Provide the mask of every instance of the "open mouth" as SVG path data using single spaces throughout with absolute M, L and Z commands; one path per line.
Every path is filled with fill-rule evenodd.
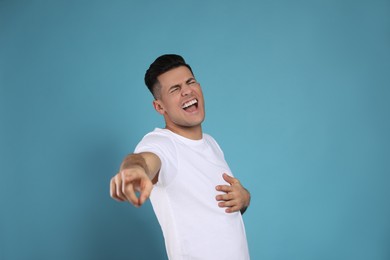
M 183 109 L 188 112 L 191 112 L 196 110 L 198 106 L 198 101 L 197 99 L 193 99 L 191 100 L 190 100 L 184 103 L 182 106 Z

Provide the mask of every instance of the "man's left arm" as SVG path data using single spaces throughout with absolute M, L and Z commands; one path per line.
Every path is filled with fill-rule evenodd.
M 251 197 L 249 191 L 244 188 L 241 184 L 239 180 L 225 173 L 224 172 L 223 179 L 229 184 L 225 185 L 220 185 L 216 186 L 216 190 L 219 191 L 225 192 L 225 194 L 221 194 L 216 196 L 216 200 L 219 201 L 218 206 L 225 208 L 227 213 L 231 213 L 239 211 L 243 214 L 249 206 Z

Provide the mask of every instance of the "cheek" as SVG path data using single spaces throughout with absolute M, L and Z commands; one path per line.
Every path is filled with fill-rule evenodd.
M 164 110 L 168 112 L 169 114 L 169 112 L 173 113 L 177 110 L 180 109 L 179 103 L 178 103 L 179 101 L 172 99 L 170 100 L 166 100 L 168 101 L 164 103 Z
M 197 94 L 201 97 L 202 97 L 203 100 L 203 92 L 201 88 L 199 88 L 197 92 L 199 92 Z

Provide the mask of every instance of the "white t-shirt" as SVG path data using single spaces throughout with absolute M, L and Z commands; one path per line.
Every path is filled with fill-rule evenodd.
M 220 208 L 215 198 L 220 192 L 215 190 L 216 185 L 227 184 L 222 177 L 222 173 L 232 174 L 226 162 L 222 151 L 217 143 L 211 136 L 204 134 L 202 140 L 194 140 L 188 139 L 174 133 L 169 130 L 156 128 L 153 132 L 146 134 L 136 148 L 134 153 L 151 152 L 157 155 L 162 163 L 158 180 L 154 187 L 150 197 L 152 205 L 163 232 L 168 257 L 172 260 L 197 259 L 210 260 L 248 260 L 249 256 L 244 224 L 240 212 L 226 213 L 224 208 Z

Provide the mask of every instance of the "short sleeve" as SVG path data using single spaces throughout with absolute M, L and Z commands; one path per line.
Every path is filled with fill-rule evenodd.
M 163 133 L 152 132 L 144 136 L 144 137 L 136 147 L 134 152 L 137 153 L 146 152 L 150 152 L 155 154 L 159 157 L 161 161 L 161 166 L 158 181 L 155 185 L 160 185 L 165 186 L 169 184 L 174 178 L 177 171 L 177 163 L 175 159 L 177 158 L 175 145 L 172 139 L 167 135 Z

